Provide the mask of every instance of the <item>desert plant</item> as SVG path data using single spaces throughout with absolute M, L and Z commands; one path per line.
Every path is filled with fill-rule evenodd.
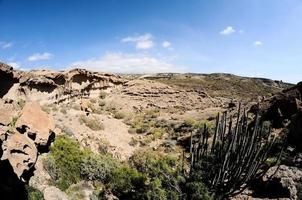
M 48 171 L 52 178 L 54 182 L 61 190 L 65 190 L 72 184 L 76 183 L 81 180 L 81 169 L 84 158 L 85 158 L 91 154 L 91 152 L 87 150 L 80 150 L 80 145 L 76 140 L 72 139 L 67 136 L 58 136 L 53 144 L 50 149 L 50 154 L 47 159 L 43 162 L 44 168 Z
M 27 199 L 30 200 L 44 200 L 43 193 L 39 190 L 30 186 L 26 186 Z
M 118 119 L 122 119 L 126 117 L 126 114 L 120 111 L 119 111 L 115 113 L 114 114 L 114 118 Z
M 141 197 L 144 193 L 145 184 L 146 178 L 143 174 L 139 173 L 138 171 L 127 166 L 123 166 L 114 171 L 114 173 L 110 181 L 110 187 L 114 195 L 118 197 L 120 199 L 132 199 L 134 200 L 145 199 Z
M 101 99 L 105 99 L 107 95 L 107 94 L 105 91 L 101 91 L 99 95 L 100 100 Z
M 100 120 L 95 117 L 88 117 L 84 115 L 81 115 L 79 119 L 79 121 L 82 125 L 83 123 L 92 130 L 95 131 L 104 130 L 104 126 Z
M 191 165 L 190 178 L 189 182 L 196 184 L 199 182 L 203 182 L 215 196 L 215 199 L 223 199 L 233 196 L 242 191 L 250 180 L 263 176 L 266 170 L 263 168 L 276 138 L 270 134 L 270 129 L 265 128 L 262 122 L 260 123 L 258 115 L 252 123 L 248 123 L 248 117 L 244 111 L 242 115 L 239 108 L 236 122 L 234 126 L 232 125 L 233 121 L 232 117 L 227 121 L 228 116 L 226 112 L 221 117 L 217 116 L 215 132 L 211 144 L 209 142 L 209 130 L 205 124 L 202 131 L 195 135 L 191 134 L 190 161 Z
M 299 182 L 298 183 L 297 188 L 296 186 L 297 190 L 297 199 L 302 199 L 302 177 L 301 177 Z
M 151 149 L 136 151 L 133 155 L 129 160 L 131 166 L 136 169 L 141 173 L 147 176 L 148 180 L 147 189 L 146 193 L 147 199 L 180 199 L 183 195 L 182 191 L 180 186 L 183 180 L 183 176 L 182 176 L 180 164 L 178 161 L 177 157 L 173 157 L 159 152 L 150 150 Z
M 65 108 L 61 108 L 60 111 L 62 114 L 66 115 L 67 114 L 67 110 Z
M 116 159 L 109 155 L 90 154 L 90 155 L 84 158 L 81 164 L 81 175 L 87 180 L 92 181 L 96 181 L 94 180 L 100 181 L 104 183 L 108 182 L 110 177 L 112 176 L 112 174 L 118 165 L 118 163 Z
M 108 141 L 105 139 L 100 139 L 98 146 L 98 152 L 102 154 L 104 154 L 108 153 L 110 144 L 109 141 Z
M 106 104 L 106 102 L 102 100 L 103 101 L 99 101 L 99 105 L 100 107 L 104 107 Z

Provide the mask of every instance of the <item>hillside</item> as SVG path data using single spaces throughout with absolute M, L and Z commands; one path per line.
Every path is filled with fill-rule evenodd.
M 273 133 L 281 137 L 286 134 L 284 130 L 289 127 L 288 123 L 292 120 L 291 126 L 298 127 L 300 121 L 295 121 L 293 117 L 300 112 L 296 102 L 301 94 L 300 87 L 278 81 L 260 78 L 249 78 L 226 74 L 183 74 L 131 75 L 117 75 L 90 71 L 83 69 L 76 69 L 60 72 L 40 70 L 26 72 L 15 70 L 4 63 L 0 63 L 0 138 L 0 192 L 8 197 L 21 199 L 32 195 L 43 196 L 45 200 L 60 199 L 156 199 L 180 199 L 181 192 L 187 193 L 190 187 L 184 185 L 188 180 L 190 165 L 190 136 L 198 134 L 205 130 L 209 130 L 209 141 L 213 141 L 217 115 L 226 111 L 231 115 L 228 120 L 235 120 L 239 104 L 249 111 L 249 123 L 255 116 L 253 112 L 255 107 L 262 112 L 264 117 L 273 124 Z M 276 194 L 287 199 L 298 194 L 287 185 L 276 181 L 285 190 L 289 190 L 289 194 Z M 243 199 L 254 195 L 252 186 L 243 195 L 234 197 Z M 300 140 L 299 128 L 295 128 L 299 133 L 293 132 L 292 141 Z M 210 200 L 210 191 L 201 194 Z M 197 144 L 201 137 L 192 141 L 191 136 L 191 143 Z M 298 181 L 291 177 L 295 188 Z M 276 154 L 270 154 L 270 159 L 275 159 Z M 290 169 L 285 168 L 286 173 L 291 173 Z M 295 168 L 295 173 L 302 172 Z M 282 173 L 279 178 L 283 181 Z M 287 108 L 291 108 L 287 113 Z

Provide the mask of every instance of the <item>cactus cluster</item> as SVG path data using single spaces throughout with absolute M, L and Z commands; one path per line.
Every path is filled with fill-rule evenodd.
M 271 134 L 271 129 L 259 120 L 260 118 L 257 114 L 252 123 L 244 109 L 243 113 L 239 108 L 237 116 L 230 116 L 226 111 L 221 116 L 217 116 L 214 133 L 210 138 L 209 130 L 206 126 L 197 133 L 191 135 L 190 144 L 190 175 L 192 179 L 196 179 L 197 176 L 201 177 L 202 181 L 215 196 L 215 199 L 224 199 L 235 195 L 241 192 L 245 189 L 247 183 L 252 179 L 259 178 L 264 175 L 265 171 L 263 167 L 271 149 L 277 138 Z

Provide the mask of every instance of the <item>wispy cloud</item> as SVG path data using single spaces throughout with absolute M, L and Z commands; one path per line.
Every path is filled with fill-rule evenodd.
M 237 31 L 231 26 L 229 26 L 227 27 L 219 33 L 222 35 L 229 35 L 234 33 Z
M 134 43 L 137 49 L 149 49 L 153 47 L 154 45 L 153 38 L 152 34 L 149 33 L 145 33 L 147 34 L 131 37 L 127 37 L 122 39 L 121 42 L 127 42 Z
M 162 45 L 164 48 L 168 48 L 171 47 L 171 43 L 167 41 L 164 41 L 162 44 Z
M 153 57 L 143 54 L 135 54 L 113 53 L 108 53 L 102 57 L 79 61 L 72 63 L 72 67 L 83 67 L 91 70 L 98 71 L 104 71 L 116 73 L 148 73 L 169 72 L 184 72 L 183 68 L 180 67 L 168 62 L 167 60 Z
M 46 52 L 44 53 L 36 53 L 30 56 L 29 56 L 27 60 L 32 62 L 35 61 L 48 60 L 52 58 L 54 56 L 50 53 Z
M 0 42 L 0 46 L 2 49 L 6 49 L 12 47 L 13 43 L 11 42 Z
M 258 47 L 263 45 L 263 42 L 259 41 L 254 41 L 253 44 L 255 47 Z
M 165 42 L 162 42 L 162 47 L 170 50 L 174 50 L 174 48 L 172 46 L 171 42 L 167 41 L 163 41 Z

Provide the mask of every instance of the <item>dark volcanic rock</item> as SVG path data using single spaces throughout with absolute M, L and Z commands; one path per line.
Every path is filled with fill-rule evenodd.
M 262 121 L 268 120 L 272 122 L 273 128 L 288 128 L 289 131 L 288 135 L 288 139 L 289 145 L 296 147 L 298 150 L 302 150 L 302 105 L 301 101 L 302 93 L 302 81 L 296 85 L 292 87 L 277 94 L 276 95 L 260 104 L 260 110 L 262 113 Z

